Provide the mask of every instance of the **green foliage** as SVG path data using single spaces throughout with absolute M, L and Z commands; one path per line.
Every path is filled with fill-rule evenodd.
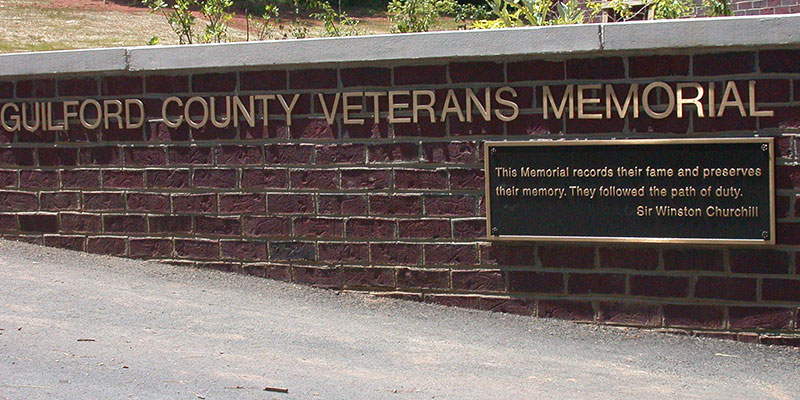
M 147 43 L 147 45 L 158 45 L 160 42 L 160 38 L 157 36 L 152 36 L 150 40 Z
M 651 0 L 647 3 L 654 8 L 654 19 L 677 19 L 691 14 L 694 10 L 694 2 L 691 0 Z
M 703 6 L 706 8 L 708 17 L 709 16 L 715 17 L 720 16 L 727 16 L 734 15 L 727 0 L 703 0 Z
M 323 22 L 323 36 L 335 37 L 344 36 L 356 36 L 364 33 L 357 26 L 359 21 L 348 16 L 345 12 L 337 13 L 327 1 L 323 0 L 314 2 L 313 6 L 321 11 L 311 14 L 312 17 Z
M 169 7 L 164 0 L 143 0 L 143 4 L 151 9 L 151 13 L 160 12 L 164 15 L 168 23 L 174 32 L 178 37 L 180 44 L 189 44 L 193 43 L 193 27 L 195 22 L 195 18 L 191 12 L 190 7 L 195 4 L 195 0 L 176 0 L 172 7 Z
M 495 19 L 477 21 L 473 24 L 473 28 L 482 29 L 527 26 L 539 26 L 583 23 L 584 15 L 576 0 L 570 0 L 566 3 L 558 2 L 554 5 L 553 0 L 488 0 L 491 12 Z
M 218 43 L 227 41 L 227 23 L 232 17 L 232 13 L 228 11 L 234 2 L 231 0 L 204 0 L 201 4 L 200 11 L 208 21 L 206 25 L 205 31 L 201 37 L 203 42 L 208 43 Z
M 391 31 L 395 33 L 422 32 L 426 32 L 433 27 L 442 14 L 454 12 L 453 11 L 457 4 L 455 0 L 392 0 L 388 5 L 387 9 L 392 25 Z
M 451 14 L 456 22 L 463 22 L 469 20 L 484 20 L 490 18 L 491 15 L 486 5 L 478 5 L 467 3 L 456 3 L 452 10 Z
M 260 18 L 255 18 L 250 14 L 247 15 L 248 22 L 254 27 L 256 40 L 266 40 L 278 38 L 275 34 L 275 27 L 272 23 L 272 19 L 279 17 L 279 11 L 277 7 L 273 5 L 266 5 L 264 11 L 264 12 Z

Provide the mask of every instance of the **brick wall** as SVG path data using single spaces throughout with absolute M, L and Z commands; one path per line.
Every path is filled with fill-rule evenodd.
M 135 97 L 143 100 L 149 117 L 157 118 L 163 98 L 275 92 L 301 94 L 291 126 L 272 121 L 268 128 L 169 128 L 155 118 L 137 130 L 87 130 L 78 125 L 62 132 L 3 132 L 0 141 L 0 228 L 5 238 L 95 253 L 179 263 L 313 285 L 458 306 L 599 323 L 682 330 L 768 343 L 797 343 L 800 282 L 797 263 L 800 246 L 800 173 L 797 138 L 800 126 L 800 49 L 711 53 L 675 52 L 669 55 L 612 56 L 600 58 L 523 59 L 506 62 L 500 59 L 420 65 L 398 63 L 316 69 L 216 71 L 165 75 L 161 73 L 12 79 L 0 82 L 0 101 L 54 101 Z M 777 246 L 757 249 L 719 246 L 496 244 L 486 242 L 481 144 L 487 140 L 752 136 L 756 134 L 777 137 Z M 542 119 L 539 88 L 580 82 L 719 81 L 757 80 L 759 109 L 775 109 L 775 117 L 683 118 L 591 121 Z M 445 123 L 389 124 L 386 120 L 361 126 L 325 123 L 315 93 L 357 90 L 477 88 L 511 86 L 517 90 L 522 113 L 515 121 L 462 123 L 453 117 Z

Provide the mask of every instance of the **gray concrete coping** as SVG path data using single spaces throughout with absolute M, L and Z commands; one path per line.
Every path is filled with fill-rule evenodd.
M 301 65 L 309 67 L 324 65 L 394 63 L 406 60 L 421 63 L 450 59 L 510 59 L 526 57 L 557 58 L 573 55 L 581 57 L 621 52 L 663 52 L 675 49 L 695 49 L 699 51 L 726 48 L 770 48 L 800 45 L 800 15 L 777 15 L 773 16 L 710 18 L 504 29 L 440 32 L 352 37 L 176 46 L 155 46 L 10 54 L 0 55 L 0 77 L 19 77 L 58 74 L 80 75 L 137 72 L 255 68 L 274 68 Z

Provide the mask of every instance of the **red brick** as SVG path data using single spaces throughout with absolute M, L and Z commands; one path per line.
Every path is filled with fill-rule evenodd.
M 470 270 L 466 271 L 452 271 L 452 281 L 453 289 L 457 291 L 459 290 L 483 292 L 499 292 L 504 291 L 505 284 L 503 275 L 501 271 L 475 271 Z
M 499 135 L 503 134 L 503 122 L 497 119 L 486 121 L 478 114 L 473 112 L 473 122 L 461 121 L 456 116 L 448 116 L 449 130 L 451 136 L 474 136 Z
M 151 233 L 164 233 L 169 234 L 184 233 L 188 233 L 192 231 L 192 219 L 188 216 L 180 216 L 171 215 L 167 216 L 148 216 L 147 218 L 149 222 L 149 228 Z
M 762 335 L 759 339 L 759 343 L 767 345 L 786 346 L 796 347 L 800 347 L 800 337 L 793 335 L 789 336 L 769 335 Z
M 199 262 L 188 264 L 193 266 L 197 268 L 210 269 L 223 272 L 237 273 L 241 273 L 241 263 L 232 261 L 230 262 Z M 176 265 L 184 265 L 180 263 Z
M 398 233 L 400 238 L 423 238 L 430 239 L 447 238 L 451 237 L 450 220 L 425 219 L 421 219 L 419 220 L 400 220 L 398 223 Z
M 236 129 L 230 126 L 225 128 L 218 128 L 209 123 L 201 128 L 190 130 L 191 138 L 196 141 L 223 141 L 234 140 L 237 135 Z
M 245 241 L 240 240 L 238 241 L 221 241 L 221 247 L 222 257 L 227 259 L 246 260 L 258 261 L 267 259 L 267 248 L 265 242 Z
M 8 234 L 10 235 L 3 235 L 3 239 L 14 241 L 31 244 L 39 245 L 43 245 L 43 237 L 41 234 L 27 235 L 14 235 Z
M 690 58 L 686 55 L 675 55 L 671 56 L 663 55 L 658 55 L 654 56 L 628 57 L 629 73 L 631 78 L 650 77 L 675 76 L 685 76 L 689 75 Z
M 485 219 L 465 219 L 461 220 L 453 220 L 453 237 L 456 239 L 477 239 L 486 237 L 486 223 Z
M 253 145 L 246 146 L 224 145 L 215 148 L 216 162 L 219 165 L 255 165 L 263 163 L 262 151 L 262 147 Z
M 61 176 L 62 188 L 79 188 L 83 189 L 90 188 L 96 188 L 100 186 L 100 172 L 97 170 L 65 170 L 60 172 Z
M 243 269 L 246 274 L 282 281 L 291 281 L 291 266 L 283 264 L 268 264 L 258 263 L 256 264 L 244 264 Z
M 104 227 L 104 232 L 109 233 L 143 233 L 147 231 L 147 222 L 145 216 L 127 216 L 107 215 L 103 217 Z
M 395 272 L 393 268 L 381 268 L 370 267 L 366 268 L 341 268 L 344 287 L 353 288 L 359 287 L 362 288 L 391 288 L 395 286 L 394 278 Z
M 390 219 L 368 218 L 349 218 L 346 223 L 347 238 L 354 238 L 369 239 L 373 238 L 386 239 L 390 239 L 395 238 L 395 221 Z
M 250 193 L 246 194 L 221 194 L 219 197 L 219 213 L 233 213 L 237 214 L 248 213 L 263 213 L 266 209 L 266 195 L 259 193 Z
M 106 188 L 140 188 L 144 187 L 144 174 L 140 171 L 118 170 L 104 170 L 102 173 L 102 186 Z
M 394 76 L 394 85 L 400 85 L 427 84 L 426 85 L 447 83 L 446 70 L 446 66 L 442 65 L 427 65 L 425 66 L 403 66 L 395 67 L 393 72 Z
M 0 149 L 0 165 L 5 165 L 17 167 L 18 166 L 34 166 L 34 153 L 33 149 L 27 148 L 7 148 L 5 149 Z
M 146 171 L 146 180 L 148 188 L 166 188 L 173 189 L 186 188 L 190 186 L 190 175 L 189 170 L 168 169 L 158 170 L 150 169 Z
M 450 78 L 453 83 L 472 82 L 504 82 L 504 68 L 503 64 L 490 62 L 454 62 L 449 65 L 450 73 Z
M 107 77 L 103 77 L 101 81 L 101 93 L 104 95 L 130 95 L 143 93 L 143 80 L 141 77 L 133 76 L 111 76 Z M 59 90 L 59 94 L 63 96 L 63 93 Z
M 481 302 L 481 308 L 485 310 L 504 313 L 522 315 L 536 315 L 536 301 L 531 299 L 488 299 L 484 298 Z
M 783 189 L 800 188 L 800 167 L 796 166 L 778 165 L 775 168 L 775 186 L 779 189 Z
M 58 175 L 57 171 L 38 171 L 24 170 L 20 172 L 20 187 L 25 188 L 51 188 L 53 189 L 58 188 Z
M 118 256 L 124 256 L 126 252 L 126 246 L 125 239 L 112 237 L 89 237 L 87 245 L 87 251 L 91 253 Z
M 577 321 L 590 322 L 594 320 L 594 310 L 591 303 L 586 301 L 558 300 L 539 300 L 536 314 L 541 318 L 551 318 Z
M 130 239 L 129 243 L 130 251 L 130 256 L 136 258 L 141 258 L 145 259 L 171 257 L 173 252 L 173 247 L 172 240 L 168 239 Z
M 209 73 L 205 74 L 196 74 L 191 77 L 192 89 L 193 92 L 232 92 L 236 90 L 236 84 L 237 78 L 235 73 Z
M 0 191 L 0 210 L 17 211 L 33 211 L 38 209 L 39 204 L 37 196 L 32 193 L 18 192 L 4 191 Z
M 79 155 L 79 161 L 80 165 L 119 165 L 121 161 L 119 152 L 119 148 L 110 146 L 102 147 L 81 148 Z
M 297 118 L 294 121 L 290 131 L 292 139 L 331 139 L 336 137 L 336 127 L 330 125 L 324 118 Z
M 173 208 L 173 212 L 179 213 L 183 212 L 198 213 L 216 212 L 217 208 L 217 200 L 215 195 L 211 194 L 205 194 L 187 195 L 177 194 L 172 196 Z
M 97 81 L 93 78 L 75 78 L 58 81 L 58 95 L 62 97 L 89 96 L 96 96 L 98 92 L 97 89 Z
M 794 318 L 795 309 L 759 307 L 732 307 L 729 307 L 730 329 L 744 329 L 748 330 L 759 329 L 778 330 L 791 329 Z
M 51 98 L 56 96 L 56 82 L 53 80 L 25 80 L 16 82 L 16 98 Z
M 425 254 L 425 265 L 433 264 L 446 265 L 472 265 L 476 264 L 478 259 L 477 248 L 474 244 L 467 244 L 463 245 L 457 244 L 427 244 L 424 246 Z
M 53 131 L 37 130 L 33 132 L 21 131 L 17 135 L 16 142 L 21 143 L 34 143 L 38 144 L 43 143 L 54 143 L 58 137 L 58 133 Z M 7 132 L 1 131 L 3 134 L 3 142 L 10 143 L 14 141 L 14 136 Z M 54 109 L 54 114 L 58 113 L 58 111 Z
M 363 164 L 366 160 L 366 147 L 362 144 L 332 144 L 330 145 L 321 145 L 315 146 L 316 155 L 315 160 L 315 165 L 332 164 Z
M 287 72 L 282 70 L 275 70 L 273 71 L 245 71 L 239 72 L 240 86 L 240 90 L 246 91 L 255 90 L 287 90 Z
M 568 276 L 567 291 L 571 294 L 625 294 L 625 276 L 621 274 L 599 273 L 601 274 L 583 274 L 573 273 Z
M 679 270 L 688 271 L 692 270 L 707 271 L 724 271 L 724 263 L 723 254 L 721 250 L 688 249 L 681 248 L 679 249 L 665 249 L 663 252 L 664 268 L 667 270 Z
M 699 276 L 695 285 L 695 297 L 700 298 L 709 298 L 730 300 L 751 301 L 756 301 L 756 279 Z
M 327 268 L 305 267 L 297 267 L 296 265 L 293 269 L 293 281 L 299 283 L 310 285 L 315 287 L 330 288 L 340 288 L 342 285 L 342 276 L 339 268 Z
M 762 50 L 759 54 L 759 66 L 761 71 L 767 73 L 773 72 L 794 73 L 800 72 L 800 65 L 796 62 L 800 56 L 800 51 L 796 50 Z
M 775 213 L 777 218 L 790 218 L 794 216 L 796 211 L 799 206 L 800 208 L 800 203 L 796 203 L 794 208 L 790 207 L 790 203 L 791 199 L 789 196 L 775 196 Z
M 450 183 L 451 189 L 455 190 L 464 189 L 473 190 L 484 189 L 484 172 L 480 169 L 450 169 Z
M 747 52 L 730 52 L 726 53 L 718 53 L 693 55 L 693 74 L 696 76 L 721 75 L 726 75 L 750 73 L 755 72 L 756 67 L 755 60 L 755 53 Z
M 566 122 L 566 134 L 582 134 L 605 133 L 603 132 L 613 133 L 620 132 L 624 130 L 625 121 L 621 119 L 611 119 L 591 120 L 591 121 L 583 119 L 568 119 Z
M 788 274 L 791 261 L 791 253 L 786 251 L 763 249 L 730 249 L 730 260 L 729 260 L 731 271 L 735 273 L 758 273 L 781 274 Z
M 476 296 L 443 294 L 424 294 L 424 302 L 436 304 L 448 307 L 454 307 L 474 309 L 481 309 L 482 299 Z
M 756 118 L 750 117 L 742 117 L 738 111 L 727 107 L 725 112 L 722 117 L 708 118 L 698 118 L 694 119 L 694 132 L 712 132 L 735 131 L 741 131 L 754 132 L 756 129 Z
M 367 244 L 351 243 L 319 243 L 319 258 L 322 262 L 345 263 L 364 263 L 368 261 L 369 257 L 369 249 Z
M 659 297 L 689 297 L 690 281 L 688 277 L 665 276 L 645 275 L 630 275 L 630 294 L 636 296 Z
M 775 301 L 796 302 L 800 301 L 800 280 L 780 279 L 764 279 L 762 282 L 762 300 L 771 301 Z
M 166 165 L 166 153 L 163 147 L 128 147 L 123 149 L 124 160 L 124 164 L 128 166 L 147 166 Z
M 370 258 L 373 263 L 393 263 L 411 265 L 416 265 L 421 263 L 422 259 L 422 245 L 416 244 L 384 243 L 370 243 Z
M 11 99 L 13 96 L 14 86 L 12 82 L 0 82 L 0 98 L 7 99 Z
M 443 170 L 423 170 L 397 169 L 395 172 L 395 182 L 394 184 L 396 189 L 437 189 L 442 190 L 447 188 L 447 173 Z
M 422 270 L 403 268 L 399 268 L 397 271 L 397 286 L 403 288 L 437 289 L 445 289 L 449 287 L 449 279 L 447 271 L 431 270 Z
M 294 236 L 309 237 L 344 237 L 344 224 L 341 219 L 333 218 L 323 218 L 299 217 L 294 220 Z
M 175 242 L 175 252 L 178 257 L 194 259 L 218 259 L 220 255 L 219 247 L 219 243 L 215 241 L 191 240 L 176 239 Z
M 363 67 L 361 68 L 346 68 L 340 70 L 341 78 L 344 87 L 386 87 L 391 86 L 391 68 L 367 67 Z
M 274 237 L 289 236 L 290 230 L 290 218 L 274 217 L 251 217 L 245 216 L 243 218 L 242 229 L 244 236 L 261 237 Z
M 169 163 L 172 165 L 206 165 L 212 163 L 212 155 L 211 148 L 206 147 L 188 146 L 170 146 L 168 149 L 168 153 Z
M 363 215 L 367 214 L 367 200 L 366 196 L 358 195 L 319 195 L 319 213 L 323 215 L 349 215 L 347 216 Z
M 674 327 L 720 329 L 724 327 L 724 311 L 722 307 L 718 306 L 694 305 L 672 305 L 668 304 L 663 306 L 664 318 L 665 326 Z
M 462 164 L 477 163 L 481 161 L 481 157 L 479 147 L 476 142 L 451 142 L 449 143 L 427 143 L 423 144 L 423 160 L 427 162 L 436 163 L 455 163 Z
M 268 164 L 299 164 L 303 165 L 311 163 L 311 159 L 314 149 L 314 145 L 299 145 L 277 144 L 269 144 L 265 146 L 265 162 Z
M 391 127 L 386 119 L 381 119 L 378 123 L 374 123 L 373 120 L 367 119 L 363 125 L 342 125 L 342 138 L 388 138 L 390 135 Z
M 339 176 L 338 171 L 325 169 L 326 170 L 294 170 L 290 171 L 290 177 L 291 187 L 294 189 L 336 189 L 339 185 Z
M 77 150 L 68 148 L 42 148 L 37 149 L 39 164 L 41 166 L 73 166 L 77 164 Z
M 125 209 L 125 199 L 123 193 L 109 192 L 99 192 L 95 193 L 83 193 L 83 208 L 87 210 L 120 211 Z
M 41 193 L 40 198 L 40 209 L 45 210 L 59 211 L 70 210 L 75 210 L 79 209 L 80 199 L 80 194 L 77 192 L 60 192 L 56 193 Z
M 338 87 L 337 71 L 334 69 L 307 69 L 305 70 L 293 70 L 289 72 L 289 83 L 290 89 L 333 89 Z
M 552 246 L 539 246 L 539 260 L 544 268 L 575 268 L 590 269 L 594 268 L 595 258 L 595 249 L 592 247 L 574 247 Z
M 66 213 L 62 213 L 60 216 L 60 229 L 64 232 L 85 233 L 101 232 L 102 222 L 100 215 L 73 214 Z
M 559 273 L 532 271 L 507 271 L 506 274 L 508 279 L 509 291 L 514 292 L 537 293 L 564 293 L 564 287 L 563 274 Z
M 0 171 L 0 187 L 6 188 L 10 187 L 14 187 L 18 186 L 19 182 L 18 177 L 18 171 L 12 170 L 6 171 Z
M 598 322 L 612 324 L 652 327 L 657 327 L 661 325 L 661 314 L 659 306 L 650 304 L 640 303 L 610 302 L 600 302 L 598 312 Z
M 288 188 L 288 171 L 284 169 L 271 169 L 259 168 L 257 169 L 243 169 L 242 172 L 241 184 L 242 188 Z
M 193 187 L 216 188 L 236 188 L 236 170 L 230 169 L 197 169 L 194 171 L 193 182 Z
M 372 163 L 382 163 L 411 162 L 419 160 L 419 146 L 414 143 L 392 143 L 388 144 L 371 145 L 368 150 L 369 160 Z
M 390 170 L 358 169 L 347 169 L 341 171 L 341 187 L 344 189 L 386 189 L 389 187 L 391 172 Z
M 417 123 L 399 123 L 393 125 L 393 130 L 395 137 L 401 138 L 408 137 L 445 137 L 447 133 L 446 125 L 443 123 L 432 123 L 428 120 L 423 120 Z
M 2 214 L 0 217 L 0 230 L 5 231 L 19 231 L 19 227 L 18 218 L 16 214 Z
M 605 268 L 632 269 L 643 270 L 652 270 L 657 268 L 658 264 L 658 255 L 656 249 L 638 248 L 615 248 L 600 248 L 600 267 Z
M 422 197 L 413 195 L 373 195 L 369 197 L 369 207 L 371 215 L 421 215 L 423 212 Z
M 156 76 L 147 76 L 145 79 L 146 90 L 148 93 L 152 93 L 175 94 L 188 92 L 189 88 L 189 76 L 166 76 L 158 75 Z
M 602 57 L 604 58 L 582 59 L 571 59 L 566 62 L 566 73 L 568 79 L 615 79 L 624 78 L 625 72 L 622 58 L 616 57 Z
M 220 218 L 216 217 L 194 216 L 194 232 L 198 234 L 216 235 L 225 236 L 231 236 L 240 235 L 242 230 L 239 218 Z
M 314 204 L 313 195 L 295 194 L 269 194 L 267 200 L 268 213 L 302 214 L 314 213 Z
M 315 261 L 315 247 L 314 243 L 291 241 L 293 242 L 271 242 L 268 244 L 269 248 L 270 259 L 274 261 Z
M 24 214 L 18 216 L 20 229 L 23 232 L 35 232 L 54 233 L 58 232 L 58 222 L 57 215 L 53 214 L 40 214 L 30 215 Z
M 761 128 L 764 129 L 775 128 L 785 130 L 795 130 L 800 129 L 800 107 L 794 106 L 787 107 L 780 107 L 768 108 L 774 112 L 774 116 L 770 117 L 760 117 L 759 119 Z M 736 113 L 735 116 L 740 114 Z
M 565 77 L 565 66 L 564 62 L 555 62 L 539 60 L 529 60 L 531 61 L 511 62 L 507 63 L 507 82 L 563 80 Z
M 85 238 L 81 236 L 74 236 L 52 235 L 44 235 L 44 245 L 46 246 L 59 248 L 77 251 L 85 251 Z
M 654 119 L 643 113 L 637 118 L 633 118 L 629 119 L 630 130 L 639 133 L 673 133 L 684 134 L 688 132 L 690 118 L 676 118 Z

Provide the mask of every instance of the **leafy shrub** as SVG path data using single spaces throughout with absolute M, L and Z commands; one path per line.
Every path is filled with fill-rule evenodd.
M 195 18 L 192 14 L 190 8 L 194 4 L 194 0 L 176 0 L 172 7 L 169 7 L 164 0 L 143 0 L 143 4 L 151 9 L 151 13 L 160 12 L 164 15 L 168 23 L 174 32 L 178 37 L 180 44 L 189 44 L 193 43 L 193 27 L 195 22 Z
M 395 33 L 420 32 L 426 32 L 435 24 L 442 14 L 449 13 L 453 11 L 457 4 L 455 0 L 392 0 L 388 5 L 387 9 L 392 25 L 391 31 Z
M 479 29 L 530 26 L 539 26 L 565 24 L 576 24 L 584 22 L 584 15 L 576 0 L 570 0 L 566 3 L 558 2 L 554 4 L 553 0 L 489 0 L 490 12 L 496 19 L 476 21 L 473 26 Z

